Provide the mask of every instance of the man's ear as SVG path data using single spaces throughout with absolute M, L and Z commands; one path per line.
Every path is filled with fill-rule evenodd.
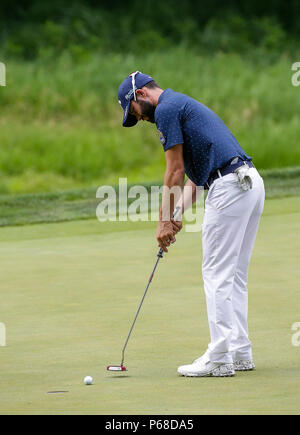
M 147 91 L 143 88 L 141 89 L 137 89 L 136 91 L 136 95 L 140 96 L 141 97 L 146 98 L 148 95 Z

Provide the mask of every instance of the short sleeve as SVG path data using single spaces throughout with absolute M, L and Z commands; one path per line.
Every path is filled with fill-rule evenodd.
M 160 107 L 158 113 L 156 113 L 156 123 L 160 136 L 160 140 L 162 144 L 165 151 L 174 146 L 179 144 L 183 144 L 183 138 L 181 120 L 181 111 L 177 106 L 172 104 L 164 105 Z

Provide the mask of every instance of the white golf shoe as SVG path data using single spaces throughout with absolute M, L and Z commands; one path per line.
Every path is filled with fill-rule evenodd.
M 255 364 L 250 360 L 236 360 L 238 361 L 234 361 L 234 369 L 237 371 L 251 371 L 255 369 Z
M 232 377 L 235 375 L 234 364 L 217 363 L 211 362 L 206 359 L 204 354 L 203 357 L 199 358 L 189 365 L 185 365 L 178 367 L 178 373 L 183 376 L 192 377 Z

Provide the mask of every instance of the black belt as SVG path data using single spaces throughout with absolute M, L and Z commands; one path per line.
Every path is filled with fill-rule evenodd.
M 243 165 L 246 164 L 251 168 L 255 167 L 251 160 L 243 160 L 243 159 L 239 157 L 235 157 L 227 164 L 223 167 L 219 169 L 214 171 L 209 177 L 208 180 L 205 185 L 205 190 L 209 189 L 213 182 L 221 175 L 222 177 L 229 174 L 234 172 L 237 169 Z

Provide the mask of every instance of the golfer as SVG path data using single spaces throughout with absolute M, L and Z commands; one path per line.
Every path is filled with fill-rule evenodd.
M 137 71 L 126 78 L 119 87 L 118 100 L 124 111 L 123 127 L 131 127 L 141 120 L 156 124 L 165 154 L 166 162 L 164 185 L 170 188 L 178 186 L 185 191 L 187 186 L 191 187 L 193 201 L 197 189 L 201 186 L 208 190 L 202 232 L 203 259 L 202 270 L 210 333 L 210 342 L 206 351 L 191 364 L 180 366 L 178 370 L 179 375 L 199 377 L 210 376 L 219 377 L 234 376 L 236 371 L 254 370 L 251 344 L 248 335 L 248 292 L 247 288 L 248 268 L 264 203 L 265 194 L 263 181 L 253 164 L 251 159 L 243 150 L 236 139 L 218 116 L 204 105 L 190 97 L 169 89 L 162 90 L 150 76 Z M 167 198 L 164 192 L 156 236 L 159 245 L 166 253 L 171 243 L 175 243 L 175 235 L 182 228 L 181 220 L 171 218 L 176 204 Z M 184 188 L 185 174 L 188 178 Z

